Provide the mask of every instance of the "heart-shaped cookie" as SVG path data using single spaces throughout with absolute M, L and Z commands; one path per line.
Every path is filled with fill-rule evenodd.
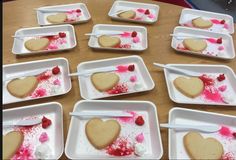
M 183 94 L 188 97 L 193 98 L 194 98 L 200 95 L 204 89 L 204 84 L 201 79 L 200 79 L 196 77 L 177 77 L 174 81 L 174 83 L 173 81 L 175 87 Z
M 204 20 L 203 18 L 199 17 L 192 20 L 192 22 L 193 26 L 199 28 L 206 29 L 204 28 L 209 28 L 214 24 L 209 20 Z
M 121 41 L 119 37 L 113 37 L 105 35 L 103 35 L 99 37 L 98 40 L 99 45 L 103 47 L 114 47 L 118 46 L 121 42 Z
M 118 17 L 126 19 L 131 19 L 135 17 L 136 16 L 136 12 L 132 10 L 127 10 L 129 11 L 125 11 L 119 14 L 118 13 Z
M 86 134 L 89 141 L 94 147 L 98 149 L 102 149 L 106 147 L 116 140 L 119 135 L 121 127 L 119 123 L 115 120 L 111 120 L 103 121 L 101 119 L 97 118 L 92 118 L 94 119 L 91 119 L 87 122 L 85 130 L 86 130 Z
M 201 159 L 216 160 L 220 160 L 224 152 L 222 144 L 217 140 L 213 138 L 206 138 L 205 140 L 203 136 L 202 138 L 202 135 L 196 132 L 188 132 L 184 137 L 184 145 L 187 152 L 191 159 Z
M 67 18 L 67 17 L 66 13 L 58 13 L 54 15 L 51 15 L 47 16 L 47 18 L 48 22 L 56 24 L 57 23 L 63 23 Z
M 37 51 L 46 49 L 46 48 L 49 44 L 50 42 L 48 38 L 41 38 L 37 39 L 30 39 L 26 41 L 24 45 L 26 46 L 24 47 L 31 51 Z
M 190 51 L 199 52 L 200 52 L 206 49 L 207 47 L 207 42 L 205 40 L 199 39 L 185 39 L 183 42 L 184 47 L 190 50 Z
M 30 77 L 26 77 L 22 79 L 15 79 L 11 81 L 7 84 L 7 89 L 9 92 L 11 94 L 16 97 L 20 98 L 24 98 L 31 94 L 37 87 L 38 83 L 39 83 L 36 77 L 34 76 L 28 76 Z
M 22 143 L 23 143 L 24 137 L 23 133 L 18 131 L 12 131 L 3 136 L 3 157 L 1 158 L 6 159 L 10 159 L 14 156 L 15 152 L 19 149 Z
M 118 75 L 115 73 L 107 73 L 103 72 L 105 73 L 94 73 L 91 77 L 91 79 L 92 83 L 97 90 L 102 91 L 100 92 L 106 91 L 113 88 L 115 86 L 116 86 L 120 79 Z

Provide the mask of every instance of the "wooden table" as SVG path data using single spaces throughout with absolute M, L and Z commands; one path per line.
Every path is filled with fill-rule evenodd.
M 153 90 L 145 93 L 133 94 L 109 98 L 107 99 L 122 100 L 139 100 L 152 101 L 157 107 L 159 122 L 163 123 L 168 121 L 168 111 L 175 106 L 227 114 L 236 115 L 236 111 L 235 107 L 219 106 L 191 105 L 186 105 L 176 104 L 169 99 L 165 80 L 163 72 L 152 65 L 153 62 L 166 63 L 180 63 L 203 64 L 221 64 L 228 65 L 236 71 L 236 59 L 229 61 L 225 61 L 195 56 L 190 56 L 176 52 L 170 47 L 171 39 L 169 35 L 178 24 L 178 22 L 182 8 L 178 6 L 149 0 L 135 0 L 137 1 L 158 4 L 160 8 L 159 18 L 158 22 L 153 25 L 144 25 L 148 31 L 148 49 L 141 53 L 116 51 L 95 51 L 88 47 L 88 37 L 84 36 L 85 33 L 91 32 L 93 25 L 101 23 L 104 24 L 140 25 L 132 23 L 112 21 L 107 15 L 109 10 L 113 4 L 113 0 L 81 0 L 79 1 L 86 4 L 92 17 L 92 20 L 85 24 L 75 25 L 75 29 L 77 38 L 78 46 L 72 50 L 66 52 L 62 52 L 47 54 L 41 54 L 34 56 L 17 57 L 11 53 L 13 42 L 12 34 L 13 36 L 17 29 L 25 27 L 33 27 L 38 26 L 34 8 L 50 5 L 57 5 L 69 3 L 67 0 L 55 0 L 51 1 L 45 0 L 39 0 L 35 1 L 29 0 L 18 0 L 4 3 L 3 4 L 3 64 L 7 64 L 59 57 L 64 57 L 68 59 L 70 64 L 70 71 L 75 73 L 77 64 L 86 61 L 132 55 L 137 54 L 143 58 L 156 85 Z M 80 95 L 78 82 L 75 76 L 72 80 L 72 89 L 68 94 L 61 96 L 7 105 L 3 106 L 4 109 L 47 102 L 56 101 L 63 105 L 64 113 L 64 139 L 66 141 L 70 118 L 69 113 L 73 108 L 76 102 L 82 99 Z M 168 133 L 166 129 L 162 129 L 161 133 L 164 151 L 163 159 L 168 159 Z M 70 0 L 70 3 L 78 3 L 77 0 Z M 233 36 L 235 46 L 236 38 L 235 33 Z M 66 159 L 64 153 L 61 159 Z

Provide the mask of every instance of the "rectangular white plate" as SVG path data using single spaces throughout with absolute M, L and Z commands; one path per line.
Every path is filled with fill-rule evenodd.
M 236 106 L 236 99 L 235 101 L 236 93 L 236 76 L 232 69 L 230 67 L 223 65 L 210 65 L 190 64 L 168 64 L 168 66 L 172 66 L 192 71 L 196 72 L 200 74 L 205 74 L 209 75 L 214 79 L 215 83 L 214 88 L 218 90 L 222 98 L 226 101 L 228 101 L 228 103 L 219 102 L 215 100 L 213 101 L 204 98 L 205 94 L 199 96 L 193 99 L 185 96 L 177 90 L 173 83 L 174 79 L 180 76 L 184 76 L 182 74 L 165 69 L 164 70 L 166 82 L 168 90 L 169 96 L 171 100 L 177 103 L 188 104 L 198 104 L 213 105 Z M 215 78 L 219 76 L 219 74 L 224 74 L 226 78 L 225 79 L 225 80 L 220 82 Z M 223 92 L 219 91 L 218 87 L 225 86 L 226 84 L 226 90 Z
M 123 46 L 128 45 L 132 48 L 124 48 L 126 47 L 118 48 L 111 48 L 101 47 L 98 42 L 98 37 L 94 36 L 90 36 L 89 42 L 88 43 L 89 47 L 97 49 L 117 50 L 136 51 L 142 51 L 146 49 L 147 49 L 148 45 L 147 33 L 147 29 L 145 27 L 139 26 L 118 25 L 99 24 L 98 24 L 93 27 L 92 33 L 97 33 L 95 34 L 102 33 L 108 33 L 106 34 L 112 33 L 115 31 L 121 32 L 125 32 L 129 34 L 130 34 L 134 31 L 138 32 L 137 33 L 137 37 L 138 37 L 140 41 L 136 43 L 134 41 L 133 43 L 133 38 L 130 36 L 121 37 L 121 35 L 112 35 L 112 37 L 119 37 L 121 40 L 121 45 Z
M 114 112 L 119 111 L 132 111 L 137 115 L 130 119 L 130 122 L 122 121 L 119 118 L 117 119 L 121 126 L 120 136 L 125 137 L 129 136 L 131 142 L 135 140 L 136 135 L 142 133 L 144 134 L 144 142 L 141 142 L 146 146 L 146 151 L 144 155 L 140 157 L 135 156 L 134 154 L 127 156 L 121 157 L 117 157 L 111 156 L 105 152 L 105 149 L 101 150 L 97 150 L 91 145 L 87 139 L 85 132 L 85 125 L 89 119 L 75 117 L 73 116 L 71 120 L 66 142 L 65 149 L 65 153 L 68 158 L 73 159 L 100 159 L 98 160 L 107 159 L 159 159 L 162 157 L 163 151 L 161 138 L 156 107 L 153 103 L 146 101 L 111 101 L 101 100 L 93 101 L 83 100 L 77 102 L 74 107 L 73 112 L 96 111 L 110 111 Z M 134 117 L 142 115 L 145 122 L 143 126 L 138 126 L 132 121 Z M 103 118 L 102 116 L 102 120 L 113 119 L 115 118 Z
M 14 38 L 13 49 L 12 47 L 12 52 L 17 55 L 26 55 L 38 53 L 44 53 L 60 51 L 67 50 L 74 48 L 77 44 L 76 39 L 74 28 L 73 26 L 69 24 L 64 24 L 66 25 L 49 26 L 45 27 L 38 27 L 26 28 L 20 29 L 16 31 L 14 36 L 25 36 L 30 35 L 30 37 Z M 58 38 L 55 40 L 50 41 L 50 42 L 46 49 L 38 51 L 32 51 L 28 50 L 25 46 L 25 43 L 27 40 L 39 37 L 39 36 L 36 35 L 49 34 L 58 34 L 61 32 L 66 34 L 66 38 L 62 38 L 55 36 L 54 37 Z M 34 35 L 36 36 L 31 36 Z
M 156 22 L 158 20 L 159 10 L 160 7 L 158 5 L 145 3 L 141 3 L 124 1 L 115 1 L 112 6 L 108 14 L 108 16 L 115 20 L 132 22 L 141 23 L 151 24 Z M 127 19 L 121 18 L 115 14 L 118 12 L 121 11 L 126 11 L 128 10 L 132 10 L 136 12 L 136 16 L 132 19 Z M 144 14 L 147 9 L 149 10 L 150 14 L 146 15 Z
M 190 125 L 188 124 L 197 125 L 216 125 L 229 127 L 232 131 L 236 131 L 236 117 L 234 116 L 215 113 L 202 111 L 187 109 L 175 107 L 169 111 L 169 123 L 172 124 L 183 124 Z M 190 159 L 190 158 L 187 153 L 183 144 L 183 136 L 189 131 L 179 131 L 171 129 L 169 129 L 169 159 Z M 225 137 L 219 134 L 219 132 L 215 132 L 217 133 L 200 133 L 204 138 L 209 137 L 215 138 L 219 141 L 220 141 L 224 148 L 224 154 L 228 153 L 228 155 L 233 154 L 234 154 L 234 160 L 236 157 L 236 149 L 235 151 L 236 140 L 232 138 Z
M 205 39 L 205 40 L 207 44 L 207 48 L 201 52 L 201 53 L 188 50 L 183 46 L 183 37 L 180 38 L 182 39 L 177 39 L 177 37 L 172 37 L 171 47 L 177 51 L 183 52 L 184 53 L 202 56 L 205 56 L 213 58 L 227 59 L 231 59 L 235 58 L 235 52 L 234 45 L 232 37 L 228 34 L 219 33 L 215 33 L 203 30 L 190 28 L 184 27 L 175 27 L 174 32 L 173 34 L 177 35 L 194 36 L 204 36 L 212 38 L 212 39 Z M 219 44 L 215 42 L 218 39 L 218 38 L 222 38 L 222 44 Z M 186 37 L 187 40 L 190 37 Z M 211 42 L 211 40 L 215 41 L 214 42 Z
M 125 57 L 113 58 L 109 59 L 105 59 L 93 61 L 84 62 L 80 63 L 77 67 L 77 71 L 87 71 L 104 67 L 115 66 L 113 67 L 122 66 L 120 65 L 125 66 L 133 64 L 135 65 L 135 70 L 132 72 L 129 71 L 120 73 L 121 72 L 114 71 L 119 75 L 120 79 L 120 80 L 118 84 L 120 85 L 125 84 L 128 88 L 128 92 L 115 94 L 110 94 L 106 92 L 99 92 L 93 85 L 91 81 L 90 76 L 81 76 L 78 78 L 79 82 L 81 98 L 82 97 L 85 99 L 98 99 L 102 98 L 115 96 L 120 95 L 135 93 L 152 90 L 153 89 L 155 85 L 144 63 L 144 62 L 140 56 L 127 56 Z M 136 79 L 135 83 L 130 81 L 131 76 L 136 76 L 137 81 Z
M 63 110 L 61 104 L 56 102 L 49 102 L 51 103 L 46 103 L 28 106 L 24 106 L 16 108 L 3 110 L 3 122 L 12 122 L 14 123 L 20 120 L 25 119 L 40 118 L 40 120 L 44 116 L 49 119 L 50 119 L 52 123 L 51 124 L 48 128 L 44 129 L 43 129 L 41 124 L 37 125 L 33 127 L 29 127 L 27 130 L 27 127 L 4 127 L 3 129 L 3 133 L 4 135 L 9 132 L 13 130 L 19 130 L 23 132 L 24 133 L 24 137 L 23 148 L 28 148 L 25 146 L 29 145 L 29 150 L 31 150 L 30 155 L 28 156 L 34 156 L 29 159 L 35 159 L 35 155 L 34 155 L 36 147 L 40 145 L 41 143 L 39 140 L 39 136 L 40 136 L 42 132 L 46 132 L 49 138 L 48 142 L 43 142 L 45 143 L 50 147 L 51 151 L 51 155 L 50 159 L 59 159 L 63 153 L 64 147 L 63 121 Z M 26 159 L 29 158 L 29 157 L 26 157 Z
M 234 32 L 234 24 L 233 17 L 229 15 L 225 14 L 211 12 L 198 10 L 192 9 L 188 9 L 186 8 L 182 10 L 181 15 L 179 20 L 179 24 L 185 26 L 189 27 L 193 27 L 192 24 L 192 20 L 198 17 L 202 17 L 205 20 L 210 20 L 214 22 L 212 27 L 208 28 L 207 30 L 209 31 L 222 33 L 226 33 L 233 34 Z M 225 20 L 225 24 L 220 24 L 221 19 L 222 20 Z
M 68 77 L 69 71 L 69 67 L 68 60 L 64 58 L 53 58 L 55 59 L 50 59 L 42 60 L 27 62 L 13 64 L 3 65 L 3 77 L 8 78 L 15 76 L 21 75 L 26 73 L 29 72 L 40 70 L 50 70 L 57 65 L 60 69 L 60 73 L 57 75 L 53 75 L 46 81 L 40 82 L 34 92 L 35 94 L 37 89 L 38 90 L 42 90 L 39 88 L 43 88 L 44 92 L 46 88 L 46 95 L 42 96 L 43 97 L 37 96 L 32 96 L 34 97 L 29 96 L 25 98 L 19 98 L 15 97 L 9 93 L 7 89 L 7 85 L 10 81 L 3 82 L 3 104 L 7 104 L 12 103 L 25 101 L 42 98 L 47 97 L 55 96 L 65 94 L 69 92 L 71 88 L 71 80 L 69 76 Z M 51 70 L 50 73 L 48 74 L 51 74 Z M 21 77 L 23 76 L 18 76 Z
M 73 3 L 75 4 L 57 5 L 53 6 L 49 6 L 37 8 L 38 10 L 36 11 L 37 13 L 38 24 L 43 26 L 48 25 L 56 25 L 47 21 L 47 16 L 51 15 L 55 15 L 60 12 L 44 12 L 40 11 L 40 9 L 43 10 L 43 9 L 56 10 L 68 10 L 67 14 L 67 18 L 73 19 L 76 21 L 66 22 L 62 23 L 64 24 L 66 23 L 71 24 L 75 24 L 88 22 L 91 18 L 90 14 L 85 4 L 83 3 Z M 76 10 L 78 9 L 82 10 L 81 11 L 77 18 L 77 14 Z M 60 24 L 62 24 L 61 22 Z

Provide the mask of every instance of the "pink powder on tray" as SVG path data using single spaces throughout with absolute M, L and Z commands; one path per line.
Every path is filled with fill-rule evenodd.
M 233 133 L 229 127 L 225 126 L 221 126 L 221 129 L 219 130 L 219 134 L 224 137 L 231 138 L 233 137 Z

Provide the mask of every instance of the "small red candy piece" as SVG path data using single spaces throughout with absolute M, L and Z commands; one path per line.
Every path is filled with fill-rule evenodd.
M 50 119 L 49 119 L 44 116 L 43 115 L 42 122 L 42 128 L 44 128 L 44 129 L 48 128 L 51 124 L 52 123 Z
M 144 124 L 144 120 L 142 116 L 138 116 L 135 121 L 136 125 L 142 126 Z
M 221 24 L 225 24 L 225 20 L 221 20 L 220 22 Z
M 81 10 L 79 9 L 76 10 L 77 13 L 81 13 Z
M 65 38 L 66 37 L 66 33 L 62 32 L 59 32 L 59 37 L 61 38 Z
M 150 13 L 149 9 L 147 9 L 144 13 L 145 15 L 149 15 Z
M 136 37 L 137 36 L 137 32 L 135 31 L 133 31 L 131 35 L 131 37 Z
M 221 44 L 222 44 L 222 38 L 218 38 L 216 42 L 216 43 Z
M 235 137 L 233 138 L 236 138 L 236 132 L 235 132 L 231 134 Z
M 224 74 L 220 74 L 217 78 L 218 81 L 221 81 L 225 80 L 225 75 Z
M 132 72 L 133 71 L 135 70 L 135 65 L 133 64 L 128 66 L 128 70 Z
M 56 75 L 60 73 L 60 68 L 57 66 L 53 68 L 52 71 L 53 74 Z

